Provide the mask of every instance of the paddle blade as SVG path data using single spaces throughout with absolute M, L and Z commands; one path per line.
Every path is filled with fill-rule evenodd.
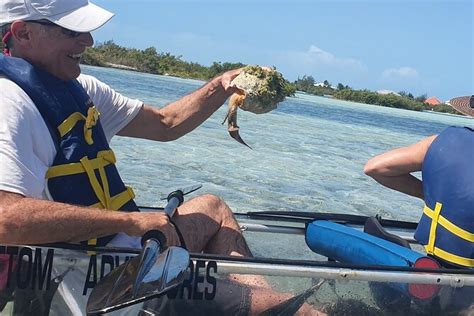
M 132 296 L 135 297 L 138 295 L 138 290 L 143 281 L 146 276 L 154 266 L 158 259 L 160 252 L 160 243 L 155 239 L 149 239 L 145 241 L 140 257 L 139 270 L 138 270 L 136 278 L 133 285 L 132 292 Z
M 142 256 L 135 257 L 115 269 L 100 281 L 93 289 L 89 297 L 86 308 L 87 314 L 101 314 L 106 313 L 136 304 L 156 297 L 162 294 L 180 284 L 184 278 L 184 274 L 188 267 L 189 263 L 189 254 L 185 249 L 178 247 L 169 247 L 157 257 L 152 267 L 148 260 L 143 260 Z

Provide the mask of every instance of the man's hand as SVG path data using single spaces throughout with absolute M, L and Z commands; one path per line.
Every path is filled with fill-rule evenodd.
M 236 77 L 241 73 L 243 68 L 238 68 L 240 69 L 236 69 L 228 71 L 222 74 L 221 79 L 221 84 L 224 89 L 226 92 L 230 90 L 230 92 L 235 92 L 236 87 L 233 85 L 232 84 L 232 80 Z
M 117 135 L 148 139 L 160 141 L 170 141 L 175 140 L 192 131 L 212 115 L 231 95 L 240 90 L 232 84 L 232 81 L 242 72 L 243 68 L 228 71 L 214 78 L 197 90 L 162 108 L 154 106 L 145 105 L 130 123 L 120 131 Z M 265 70 L 269 67 L 263 67 Z
M 222 74 L 221 79 L 221 84 L 224 89 L 227 93 L 231 88 L 231 92 L 236 92 L 236 87 L 232 84 L 232 80 L 236 77 L 242 72 L 243 68 L 240 68 L 232 70 L 226 72 Z M 270 67 L 266 66 L 262 66 L 260 67 L 267 71 L 271 71 L 273 69 Z
M 165 236 L 167 241 L 167 246 L 173 246 L 180 245 L 179 237 L 174 226 L 170 221 L 168 216 L 162 212 L 129 212 L 130 228 L 125 232 L 132 236 L 143 236 L 147 232 L 151 230 L 158 230 L 162 232 Z

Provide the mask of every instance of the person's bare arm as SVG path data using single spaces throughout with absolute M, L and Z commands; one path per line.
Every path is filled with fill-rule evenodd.
M 162 108 L 157 108 L 147 105 L 145 105 L 131 122 L 118 133 L 118 135 L 150 139 L 161 141 L 169 141 L 174 140 L 188 133 L 197 127 L 213 114 L 226 100 L 237 89 L 231 86 L 231 82 L 241 71 L 241 69 L 236 69 L 225 73 L 211 80 L 199 89 L 175 102 L 169 104 Z
M 169 223 L 167 216 L 161 213 L 122 212 L 81 207 L 49 201 L 27 198 L 17 194 L 0 190 L 0 244 L 35 244 L 57 242 L 77 242 L 91 238 L 109 235 L 120 232 L 124 232 L 132 236 L 141 236 L 146 232 L 153 229 L 161 230 L 167 238 L 169 245 L 175 245 L 178 240 L 175 230 Z
M 424 158 L 428 149 L 436 136 L 431 136 L 413 145 L 386 152 L 373 158 L 368 161 L 364 168 L 365 173 L 381 184 L 387 187 L 418 198 L 423 199 L 423 189 L 421 180 L 412 175 L 411 172 L 421 171 Z

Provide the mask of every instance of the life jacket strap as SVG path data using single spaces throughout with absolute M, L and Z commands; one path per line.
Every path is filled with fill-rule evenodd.
M 452 263 L 467 267 L 474 267 L 474 259 L 469 258 L 456 255 L 445 250 L 435 246 L 436 230 L 438 224 L 454 235 L 474 244 L 474 234 L 459 227 L 451 222 L 441 215 L 442 203 L 437 202 L 433 211 L 426 204 L 424 207 L 423 213 L 432 220 L 430 228 L 430 232 L 428 244 L 424 246 L 427 253 L 445 260 Z
M 82 163 L 72 163 L 60 165 L 56 165 L 49 168 L 46 173 L 46 179 L 63 176 L 78 174 L 86 172 Z M 99 151 L 96 159 L 89 159 L 89 163 L 94 170 L 105 167 L 110 164 L 116 164 L 116 159 L 113 150 Z
M 98 180 L 95 173 L 95 169 L 93 167 L 90 163 L 90 161 L 87 156 L 85 156 L 79 160 L 83 166 L 87 175 L 92 188 L 96 196 L 99 200 L 102 205 L 102 208 L 106 208 L 109 209 L 111 205 L 108 181 L 105 175 L 105 171 L 103 167 L 99 168 L 99 173 L 102 183 L 102 187 Z
M 434 247 L 436 236 L 436 230 L 442 206 L 442 204 L 437 202 L 434 210 L 432 213 L 431 220 L 432 218 L 430 229 L 428 246 L 427 244 L 426 248 L 428 254 L 433 254 Z
M 79 160 L 81 162 L 61 165 L 56 165 L 49 168 L 46 174 L 46 179 L 57 177 L 86 173 L 90 183 L 99 202 L 92 207 L 98 208 L 104 208 L 116 210 L 135 197 L 133 191 L 129 188 L 120 194 L 112 198 L 110 196 L 109 184 L 106 176 L 105 167 L 116 162 L 115 156 L 112 150 L 108 150 L 104 151 L 100 151 L 95 159 L 90 159 L 86 156 Z M 96 170 L 98 171 L 100 178 L 100 183 L 98 180 L 96 174 Z
M 466 267 L 474 268 L 474 259 L 464 257 L 453 254 L 437 247 L 434 247 L 432 254 L 439 258 L 458 265 Z M 425 246 L 425 250 L 427 251 L 427 246 Z
M 92 128 L 97 124 L 99 117 L 100 113 L 97 110 L 95 106 L 93 106 L 88 108 L 88 113 L 84 127 L 84 134 L 86 142 L 90 145 L 94 144 L 93 143 L 92 134 Z
M 93 145 L 92 132 L 92 128 L 96 125 L 100 114 L 94 105 L 88 108 L 87 118 L 81 112 L 74 112 L 67 118 L 57 127 L 61 137 L 63 137 L 73 129 L 78 122 L 83 120 L 85 121 L 84 128 L 84 136 L 86 141 L 89 145 Z
M 99 202 L 89 207 L 96 208 L 113 210 L 117 210 L 136 197 L 131 187 L 126 187 L 126 190 L 112 197 L 110 195 L 109 185 L 105 171 L 105 167 L 116 162 L 116 158 L 112 150 L 106 150 L 104 151 L 99 151 L 96 158 L 90 159 L 86 156 L 81 159 L 79 163 L 73 163 L 51 166 L 46 173 L 46 179 L 77 174 L 86 173 L 96 196 L 99 200 Z M 97 238 L 93 238 L 88 241 L 88 245 L 97 245 Z M 96 175 L 96 170 L 98 171 L 102 185 L 99 182 Z M 70 121 L 74 120 L 74 117 L 79 117 L 78 115 L 74 115 Z
M 454 224 L 441 215 L 436 216 L 436 212 L 438 204 L 439 204 L 441 209 L 441 203 L 437 203 L 434 210 L 430 209 L 428 206 L 424 205 L 424 214 L 430 218 L 434 221 L 436 217 L 437 223 L 455 235 L 469 242 L 474 243 L 474 233 L 468 232 L 470 231 L 465 230 Z M 430 231 L 430 240 L 431 238 L 431 229 Z
M 125 191 L 122 192 L 116 195 L 111 198 L 111 208 L 108 208 L 113 211 L 117 210 L 124 205 L 129 201 L 135 198 L 135 196 L 134 192 L 132 188 L 127 186 Z M 88 240 L 88 245 L 93 246 L 97 245 L 97 238 L 93 238 Z M 101 204 L 100 202 L 90 206 L 92 208 L 103 208 L 102 203 Z M 88 252 L 88 255 L 93 255 L 96 253 L 94 252 Z
M 117 210 L 119 209 L 129 201 L 135 198 L 135 195 L 132 188 L 130 187 L 126 187 L 126 190 L 116 195 L 111 198 L 111 205 L 110 210 Z M 90 207 L 95 208 L 103 208 L 101 202 L 99 202 L 95 204 L 90 206 Z

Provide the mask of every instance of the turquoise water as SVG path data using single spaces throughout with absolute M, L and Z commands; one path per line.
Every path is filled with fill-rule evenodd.
M 200 183 L 204 186 L 198 193 L 211 193 L 221 196 L 236 212 L 282 210 L 349 213 L 370 215 L 379 214 L 388 218 L 415 220 L 421 215 L 422 201 L 382 187 L 363 174 L 363 166 L 368 159 L 389 149 L 410 144 L 430 135 L 438 133 L 450 125 L 474 127 L 474 120 L 468 118 L 431 113 L 409 111 L 342 101 L 303 94 L 298 94 L 279 105 L 278 109 L 268 114 L 260 115 L 239 111 L 239 123 L 242 138 L 254 149 L 248 149 L 231 139 L 222 123 L 227 109 L 225 105 L 199 128 L 177 141 L 164 143 L 115 137 L 111 143 L 118 157 L 118 165 L 125 182 L 134 188 L 140 205 L 164 205 L 159 199 L 176 188 Z M 147 103 L 161 107 L 199 87 L 204 82 L 111 69 L 83 66 L 84 73 L 94 75 L 125 95 L 143 100 Z

